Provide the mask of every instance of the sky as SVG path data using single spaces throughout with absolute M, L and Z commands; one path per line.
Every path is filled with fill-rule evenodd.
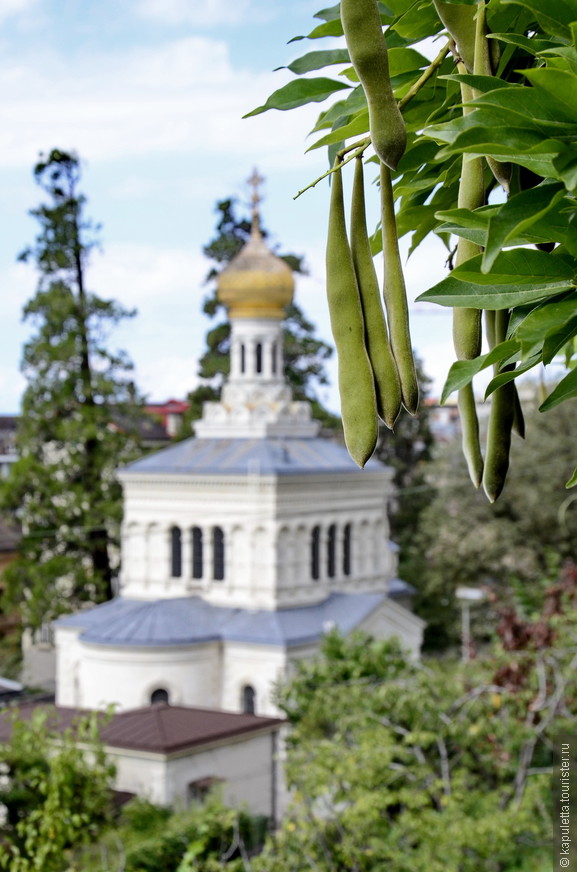
M 100 250 L 92 254 L 87 283 L 91 291 L 137 310 L 137 316 L 114 329 L 109 341 L 110 349 L 123 348 L 135 363 L 135 382 L 151 402 L 183 397 L 197 385 L 197 365 L 211 321 L 200 310 L 209 288 L 203 281 L 210 265 L 201 250 L 214 236 L 217 200 L 236 196 L 240 213 L 248 214 L 250 193 L 247 180 L 255 166 L 265 179 L 261 215 L 272 245 L 304 257 L 309 275 L 297 278 L 296 300 L 324 340 L 332 343 L 324 286 L 324 262 L 329 188 L 326 180 L 296 200 L 293 195 L 327 170 L 325 150 L 307 152 L 307 135 L 324 105 L 313 104 L 288 112 L 270 111 L 244 120 L 242 116 L 265 101 L 269 94 L 294 77 L 283 66 L 309 50 L 331 47 L 331 41 L 288 41 L 313 29 L 319 0 L 275 3 L 261 0 L 0 0 L 0 414 L 18 413 L 25 382 L 19 370 L 23 344 L 34 328 L 22 319 L 22 307 L 34 293 L 38 277 L 32 266 L 17 262 L 17 255 L 36 238 L 38 224 L 28 213 L 43 199 L 31 173 L 40 153 L 56 148 L 78 153 L 82 163 L 87 216 L 102 225 Z M 414 304 L 414 297 L 446 275 L 443 245 L 432 238 L 406 262 L 406 279 L 411 308 L 413 343 L 438 396 L 452 360 L 450 311 L 431 304 Z M 332 386 L 319 392 L 327 406 L 338 412 L 337 371 L 335 359 L 328 367 Z M 378 196 L 368 189 L 369 221 L 376 227 Z

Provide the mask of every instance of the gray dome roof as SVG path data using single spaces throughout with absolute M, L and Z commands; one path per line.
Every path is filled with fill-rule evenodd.
M 323 602 L 315 605 L 275 611 L 245 609 L 215 606 L 196 596 L 148 601 L 117 598 L 94 608 L 61 618 L 56 623 L 58 627 L 80 628 L 80 640 L 88 643 L 113 646 L 156 647 L 184 646 L 215 640 L 242 642 L 290 647 L 318 641 L 329 626 L 333 626 L 345 634 L 350 632 L 375 610 L 388 596 L 384 593 L 345 594 L 333 593 Z
M 345 446 L 323 438 L 263 438 L 257 439 L 191 438 L 140 459 L 124 468 L 121 473 L 194 474 L 208 474 L 244 475 L 251 474 L 287 476 L 293 474 L 352 473 L 361 474 L 382 471 L 386 468 L 379 460 L 370 459 L 362 472 L 349 455 Z

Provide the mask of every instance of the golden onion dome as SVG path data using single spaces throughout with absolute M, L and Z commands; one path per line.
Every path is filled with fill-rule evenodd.
M 217 282 L 217 294 L 219 301 L 225 305 L 231 318 L 258 318 L 283 319 L 285 315 L 285 307 L 291 303 L 294 292 L 294 280 L 292 271 L 285 261 L 273 254 L 265 243 L 258 226 L 258 219 L 255 215 L 250 238 L 241 250 L 221 272 Z

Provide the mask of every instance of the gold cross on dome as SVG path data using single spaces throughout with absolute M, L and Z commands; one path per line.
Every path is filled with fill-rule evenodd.
M 253 229 L 259 229 L 259 211 L 258 207 L 263 198 L 259 191 L 260 185 L 266 180 L 261 176 L 260 176 L 256 168 L 254 168 L 251 175 L 247 180 L 247 182 L 252 189 L 251 199 L 252 207 L 252 219 Z

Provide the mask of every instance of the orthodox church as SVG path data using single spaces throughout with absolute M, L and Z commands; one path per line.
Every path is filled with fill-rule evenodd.
M 270 716 L 279 714 L 274 701 L 275 683 L 290 675 L 295 662 L 316 653 L 326 632 L 334 626 L 346 634 L 358 628 L 380 638 L 394 635 L 418 657 L 424 623 L 407 608 L 407 585 L 396 578 L 396 553 L 389 537 L 386 504 L 391 491 L 391 470 L 373 459 L 360 471 L 341 444 L 320 437 L 308 403 L 294 401 L 283 373 L 283 317 L 295 291 L 292 270 L 269 250 L 260 232 L 255 185 L 252 234 L 245 246 L 218 277 L 218 298 L 227 308 L 231 326 L 230 374 L 220 401 L 205 404 L 202 420 L 195 423 L 195 436 L 136 461 L 119 472 L 124 492 L 120 594 L 110 602 L 61 619 L 55 624 L 57 706 L 96 709 L 115 702 L 119 713 L 158 702 Z

